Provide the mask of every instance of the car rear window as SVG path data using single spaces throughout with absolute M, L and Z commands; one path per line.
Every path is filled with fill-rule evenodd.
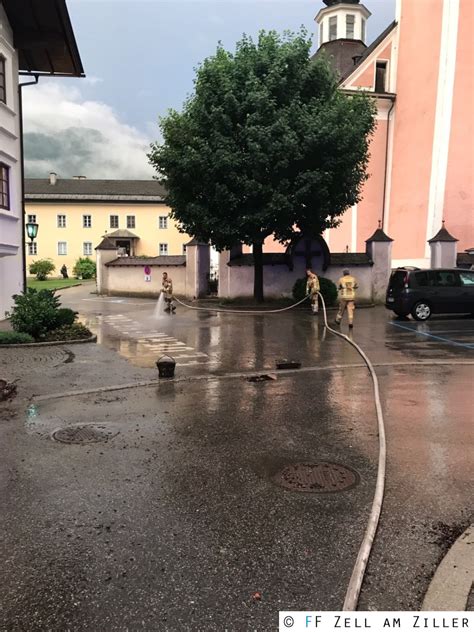
M 474 286 L 474 272 L 461 272 L 460 275 L 461 283 L 465 286 Z
M 394 271 L 391 276 L 390 281 L 390 287 L 394 289 L 402 289 L 404 286 L 404 282 L 406 274 L 406 272 L 401 270 L 397 271 Z
M 419 272 L 415 273 L 416 285 L 419 286 L 424 287 L 429 285 L 429 276 L 427 271 L 422 271 L 424 272 Z

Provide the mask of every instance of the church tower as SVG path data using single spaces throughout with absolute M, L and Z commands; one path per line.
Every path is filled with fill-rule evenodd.
M 348 74 L 359 61 L 367 47 L 366 42 L 367 31 L 366 22 L 372 13 L 358 0 L 323 0 L 325 6 L 317 14 L 315 20 L 319 28 L 319 47 L 313 58 L 324 55 L 338 76 L 342 78 Z
M 371 14 L 365 6 L 360 4 L 360 0 L 323 0 L 326 7 L 322 8 L 318 13 L 315 20 L 319 27 L 319 47 L 329 42 L 337 40 L 355 40 L 361 42 L 366 46 L 366 22 Z

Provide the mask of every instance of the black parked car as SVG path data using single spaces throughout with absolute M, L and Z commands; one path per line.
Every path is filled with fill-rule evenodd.
M 422 321 L 426 320 L 434 313 L 469 313 L 474 314 L 474 271 L 459 269 L 420 269 L 407 267 L 397 269 L 392 272 L 386 294 L 386 307 L 399 316 L 406 316 L 410 314 L 417 320 Z

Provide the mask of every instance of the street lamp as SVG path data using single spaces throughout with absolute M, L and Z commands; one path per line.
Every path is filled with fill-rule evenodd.
M 37 236 L 38 232 L 38 225 L 37 223 L 28 222 L 26 225 L 27 234 L 31 241 L 32 244 L 34 240 Z

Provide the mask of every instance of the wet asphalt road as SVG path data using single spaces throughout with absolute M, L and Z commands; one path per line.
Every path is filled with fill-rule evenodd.
M 0 368 L 20 378 L 20 401 L 3 408 L 1 457 L 0 630 L 276 630 L 279 609 L 340 609 L 368 514 L 376 475 L 378 443 L 370 378 L 353 348 L 326 332 L 305 310 L 276 316 L 238 316 L 183 312 L 158 323 L 151 318 L 153 305 L 150 301 L 99 299 L 78 288 L 65 291 L 62 302 L 75 307 L 97 332 L 102 345 L 59 347 L 44 361 L 0 350 Z M 361 597 L 360 609 L 418 609 L 430 578 L 451 538 L 472 519 L 474 320 L 465 318 L 435 319 L 425 324 L 393 320 L 383 308 L 359 310 L 353 335 L 377 366 L 387 427 L 388 451 L 387 488 L 382 520 Z M 275 484 L 274 477 L 287 463 L 333 461 L 357 470 L 361 482 L 350 490 L 325 495 L 289 492 Z M 177 358 L 177 376 L 190 380 L 48 400 L 50 393 L 129 383 L 154 377 L 153 360 L 170 347 Z M 115 435 L 107 444 L 67 445 L 51 441 L 52 430 L 78 423 L 99 424 Z M 226 377 L 231 372 L 274 372 L 275 360 L 287 357 L 302 361 L 303 371 L 252 384 L 242 376 Z M 28 417 L 24 413 L 29 388 L 43 398 Z

